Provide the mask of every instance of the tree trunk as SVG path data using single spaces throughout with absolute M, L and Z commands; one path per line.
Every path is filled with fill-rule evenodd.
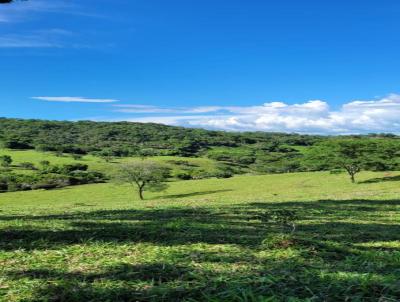
M 139 188 L 139 192 L 138 190 L 139 194 L 139 196 L 141 200 L 144 200 L 143 193 L 143 188 Z
M 355 176 L 352 172 L 350 175 L 351 179 L 351 182 L 354 183 L 355 183 Z

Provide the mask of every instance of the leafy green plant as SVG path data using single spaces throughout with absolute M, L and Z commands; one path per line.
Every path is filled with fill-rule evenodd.
M 0 165 L 3 167 L 9 167 L 12 163 L 13 161 L 11 156 L 7 155 L 2 155 L 4 156 L 0 156 Z
M 296 222 L 299 218 L 298 214 L 297 212 L 293 210 L 283 209 L 280 209 L 276 210 L 270 210 L 266 211 L 260 215 L 260 220 L 264 223 L 275 223 L 281 226 L 283 228 L 281 229 L 291 228 L 291 233 L 294 233 L 296 229 Z
M 32 170 L 36 170 L 36 168 L 34 164 L 30 162 L 23 162 L 19 164 L 20 167 L 25 169 Z

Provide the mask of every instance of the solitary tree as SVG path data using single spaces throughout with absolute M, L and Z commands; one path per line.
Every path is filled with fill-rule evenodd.
M 4 156 L 0 156 L 0 165 L 4 167 L 9 167 L 13 161 L 11 156 L 7 155 L 2 155 Z
M 121 164 L 119 170 L 116 177 L 119 182 L 128 183 L 132 185 L 137 191 L 140 199 L 142 200 L 144 199 L 143 194 L 144 191 L 150 191 L 157 192 L 165 190 L 169 186 L 165 183 L 170 175 L 170 169 L 156 162 L 148 160 L 138 160 L 125 163 Z
M 388 158 L 389 153 L 392 154 L 393 148 L 388 148 L 384 144 L 372 139 L 335 139 L 321 144 L 313 148 L 309 155 L 310 158 L 314 165 L 324 168 L 340 168 L 345 170 L 349 174 L 351 182 L 354 183 L 356 174 L 363 170 L 379 170 L 379 166 L 389 165 L 393 158 Z

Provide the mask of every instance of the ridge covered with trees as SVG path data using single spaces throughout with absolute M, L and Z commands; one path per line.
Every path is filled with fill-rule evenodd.
M 68 153 L 88 154 L 87 153 L 117 156 L 156 155 L 197 156 L 211 147 L 230 147 L 253 146 L 257 144 L 260 148 L 275 149 L 280 145 L 285 144 L 291 146 L 309 146 L 322 139 L 322 136 L 315 136 L 295 134 L 256 132 L 247 132 L 239 133 L 186 128 L 149 123 L 115 122 L 103 122 L 81 121 L 76 122 L 14 119 L 0 118 L 0 140 L 5 148 L 18 149 L 36 149 L 40 151 L 57 151 Z
M 81 121 L 76 122 L 14 119 L 0 118 L 0 148 L 8 150 L 32 150 L 54 154 L 59 157 L 70 157 L 78 161 L 84 156 L 89 155 L 103 162 L 105 166 L 102 171 L 90 170 L 87 166 L 66 162 L 66 165 L 41 164 L 36 166 L 31 162 L 20 162 L 15 170 L 12 166 L 13 158 L 6 152 L 0 159 L 0 191 L 21 190 L 41 188 L 49 189 L 69 185 L 102 182 L 107 180 L 109 170 L 119 161 L 129 157 L 144 158 L 173 156 L 165 162 L 176 171 L 170 177 L 185 180 L 214 177 L 227 178 L 237 174 L 249 173 L 254 174 L 281 173 L 311 171 L 330 171 L 334 173 L 347 173 L 351 181 L 355 183 L 357 173 L 363 170 L 376 171 L 389 171 L 400 170 L 400 137 L 390 134 L 379 134 L 344 136 L 328 136 L 259 132 L 244 132 L 240 133 L 187 128 L 154 124 L 123 122 L 103 122 Z M 188 162 L 187 158 L 200 158 L 214 163 L 212 169 L 199 167 Z M 16 173 L 18 169 L 32 172 Z

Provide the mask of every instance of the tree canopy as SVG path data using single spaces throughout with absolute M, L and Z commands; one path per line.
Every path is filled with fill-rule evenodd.
M 170 175 L 170 169 L 154 161 L 148 160 L 137 160 L 126 163 L 121 164 L 120 167 L 119 172 L 116 177 L 119 182 L 131 184 L 137 191 L 140 198 L 142 201 L 144 199 L 143 192 L 147 190 L 148 191 L 154 191 L 156 192 L 165 190 L 167 187 L 166 181 Z

